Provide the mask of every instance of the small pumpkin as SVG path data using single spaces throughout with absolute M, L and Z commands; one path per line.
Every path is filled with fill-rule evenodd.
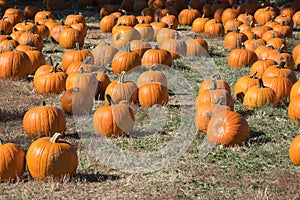
M 138 95 L 139 102 L 142 108 L 143 107 L 150 107 L 156 104 L 163 106 L 167 104 L 169 99 L 169 96 L 167 87 L 160 82 L 156 82 L 152 81 L 154 82 L 149 82 L 145 84 L 140 85 Z
M 22 124 L 25 132 L 28 136 L 34 138 L 42 135 L 43 136 L 50 136 L 57 132 L 64 133 L 66 129 L 66 119 L 63 114 L 63 112 L 59 109 L 53 106 L 50 106 L 46 105 L 44 101 L 42 101 L 40 106 L 39 106 L 32 108 L 26 112 L 23 118 Z
M 290 102 L 288 108 L 288 114 L 289 118 L 293 121 L 299 121 L 300 119 L 300 95 L 298 95 L 290 99 Z
M 23 150 L 17 145 L 11 142 L 5 143 L 0 139 L 0 182 L 4 182 L 14 180 L 21 176 L 24 172 L 25 162 L 25 154 Z
M 118 103 L 122 101 L 126 101 L 128 103 L 132 103 L 136 104 L 138 99 L 138 88 L 134 82 L 127 80 L 125 80 L 125 76 L 126 72 L 124 70 L 120 75 L 118 80 L 112 81 L 107 87 L 105 91 L 105 96 L 109 95 L 114 103 Z M 106 104 L 109 104 L 109 100 L 105 98 Z
M 232 111 L 224 110 L 226 111 L 222 111 L 215 113 L 208 124 L 207 131 L 208 140 L 213 144 L 218 145 L 223 145 L 227 147 L 230 146 L 239 145 L 248 140 L 250 136 L 250 130 L 249 125 L 247 121 L 243 116 L 236 112 Z
M 56 180 L 61 180 L 68 176 L 73 176 L 76 172 L 78 164 L 78 158 L 76 150 L 71 146 L 71 144 L 61 138 L 62 135 L 60 133 L 56 133 L 51 137 L 43 137 L 36 140 L 29 146 L 26 156 L 27 165 L 29 173 L 34 179 L 41 180 L 47 180 L 48 178 L 52 178 Z
M 300 164 L 300 155 L 299 157 L 300 153 L 300 135 L 297 135 L 292 141 L 290 144 L 289 149 L 289 157 L 291 161 L 294 165 L 299 166 Z
M 173 60 L 171 55 L 169 51 L 163 49 L 159 49 L 157 46 L 153 49 L 150 49 L 145 52 L 142 58 L 142 65 L 143 65 L 147 68 L 151 68 L 152 65 L 162 65 L 171 66 L 172 64 L 172 60 Z
M 94 103 L 93 96 L 86 90 L 78 88 L 71 88 L 63 93 L 60 99 L 60 103 L 62 108 L 67 114 L 72 115 L 76 115 L 89 114 L 92 110 Z
M 109 105 L 99 107 L 95 112 L 93 116 L 93 128 L 96 134 L 100 136 L 115 137 L 119 137 L 133 131 L 134 121 L 134 114 L 132 110 L 127 104 L 125 101 L 119 102 L 121 103 L 116 104 L 112 101 L 109 95 L 106 96 L 109 102 Z
M 259 85 L 249 88 L 245 94 L 244 99 L 244 105 L 249 108 L 252 109 L 252 108 L 261 107 L 267 105 L 275 105 L 276 101 L 276 95 L 275 91 L 271 88 L 264 86 L 263 82 L 261 78 L 258 78 L 259 82 Z

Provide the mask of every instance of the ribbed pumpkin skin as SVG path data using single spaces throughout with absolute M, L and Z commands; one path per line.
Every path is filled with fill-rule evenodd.
M 160 64 L 168 66 L 171 66 L 172 64 L 172 57 L 169 51 L 161 49 L 148 49 L 144 54 L 142 58 L 142 64 L 149 68 L 154 64 Z
M 24 171 L 25 162 L 25 155 L 23 150 L 19 147 L 16 144 L 12 143 L 1 144 L 1 141 L 0 144 L 0 182 L 3 182 L 16 179 L 17 177 L 22 175 Z
M 288 108 L 288 114 L 289 118 L 293 121 L 299 121 L 300 119 L 300 95 L 293 97 L 290 101 Z
M 294 83 L 291 89 L 290 94 L 290 99 L 291 99 L 299 95 L 300 95 L 300 81 L 299 80 L 295 83 Z
M 255 53 L 250 51 L 251 50 L 241 49 L 235 49 L 231 51 L 228 57 L 228 63 L 231 68 L 241 68 L 243 67 L 252 65 L 254 62 L 258 60 L 258 59 Z
M 243 100 L 244 96 L 248 89 L 254 86 L 259 85 L 258 79 L 250 76 L 244 76 L 240 78 L 239 78 L 235 84 L 234 87 L 234 96 L 239 100 Z
M 114 73 L 119 74 L 123 71 L 127 72 L 136 67 L 141 65 L 141 59 L 137 52 L 118 51 L 114 56 L 112 62 L 112 69 Z
M 0 55 L 0 79 L 9 78 L 16 80 L 22 79 L 29 75 L 31 72 L 32 65 L 30 60 L 28 56 L 25 52 L 19 51 L 8 51 L 10 52 L 5 52 L 1 54 Z
M 93 116 L 93 127 L 96 134 L 100 136 L 104 135 L 108 137 L 118 137 L 124 135 L 124 134 L 132 132 L 134 123 L 134 116 L 133 112 L 129 106 L 123 101 L 124 102 L 122 102 L 118 104 L 99 107 L 96 111 Z
M 139 75 L 137 82 L 137 86 L 139 87 L 150 82 L 158 82 L 162 84 L 163 86 L 167 87 L 167 79 L 163 72 L 159 71 L 155 71 L 149 70 L 151 71 L 146 71 Z
M 50 136 L 57 132 L 63 133 L 66 129 L 66 120 L 64 116 L 62 111 L 55 107 L 51 106 L 38 106 L 27 111 L 24 116 L 23 119 L 23 128 L 26 133 L 29 137 L 36 137 L 42 135 Z
M 232 109 L 228 106 L 224 105 L 219 105 L 214 103 L 208 102 L 199 105 L 196 111 L 195 118 L 195 125 L 197 129 L 197 130 L 206 132 L 207 130 L 208 124 L 212 117 L 214 113 L 219 112 L 219 111 L 223 112 L 227 110 L 231 110 Z
M 228 146 L 238 145 L 245 141 L 249 139 L 250 133 L 250 129 L 248 123 L 244 117 L 238 113 L 237 113 L 233 111 L 222 111 L 220 112 L 215 114 L 210 121 L 208 125 L 207 131 L 207 135 L 209 140 L 212 144 Z
M 74 88 L 75 89 L 70 89 L 64 92 L 62 96 L 61 97 L 60 101 L 62 109 L 67 113 L 71 115 L 75 114 L 73 115 L 87 114 L 91 112 L 94 104 L 93 96 L 86 90 L 82 89 Z
M 299 166 L 300 164 L 300 135 L 299 135 L 295 137 L 292 141 L 289 148 L 289 157 L 293 164 L 297 166 Z
M 276 95 L 274 90 L 270 88 L 266 87 L 261 87 L 259 84 L 258 86 L 254 86 L 248 89 L 249 90 L 245 93 L 244 100 L 244 105 L 249 108 L 261 107 L 265 105 L 274 105 L 276 101 Z
M 167 88 L 160 83 L 158 82 L 152 82 L 150 83 L 144 84 L 141 86 L 139 88 L 138 96 L 140 105 L 143 107 L 150 107 L 156 104 L 162 105 L 162 106 L 167 104 L 169 99 L 168 91 Z
M 94 62 L 94 58 L 92 54 L 89 50 L 85 49 L 79 49 L 79 45 L 78 48 L 74 49 L 71 49 L 65 52 L 62 57 L 62 65 L 65 70 L 67 70 L 68 67 L 72 62 L 77 61 L 84 61 L 89 55 L 91 58 L 89 62 L 91 64 L 95 63 Z
M 77 169 L 78 162 L 78 158 L 76 150 L 67 142 L 59 139 L 55 142 L 51 142 L 49 137 L 44 137 L 38 139 L 31 144 L 27 152 L 26 156 L 27 166 L 30 173 L 33 178 L 40 180 L 44 180 L 51 177 L 55 179 L 61 179 L 65 176 L 71 176 L 75 174 Z

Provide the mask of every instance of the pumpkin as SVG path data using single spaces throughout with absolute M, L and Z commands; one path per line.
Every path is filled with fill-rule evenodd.
M 297 96 L 300 95 L 300 81 L 299 80 L 295 83 L 294 83 L 291 89 L 290 94 L 290 99 L 293 100 L 291 99 Z
M 140 58 L 142 58 L 144 53 L 148 50 L 152 48 L 151 44 L 149 42 L 142 40 L 133 40 L 129 43 L 131 51 L 134 52 L 138 53 L 138 56 L 139 54 Z
M 225 48 L 234 49 L 240 47 L 242 43 L 243 43 L 248 39 L 246 35 L 243 33 L 238 32 L 240 31 L 233 31 L 231 32 L 227 33 L 224 39 L 224 46 Z
M 232 111 L 224 110 L 226 111 L 221 111 L 214 114 L 208 124 L 207 131 L 207 136 L 210 143 L 217 145 L 223 145 L 227 147 L 230 146 L 239 145 L 248 140 L 250 136 L 250 130 L 249 125 L 247 121 L 243 116 L 236 112 Z
M 295 137 L 290 144 L 289 149 L 289 157 L 291 161 L 294 165 L 299 166 L 300 164 L 300 155 L 299 157 L 300 153 L 300 135 L 299 135 Z
M 251 29 L 251 33 L 252 32 L 256 34 L 258 38 L 262 38 L 264 34 L 265 33 L 271 30 L 272 30 L 272 28 L 266 25 L 259 24 L 255 24 L 255 26 Z
M 242 22 L 238 20 L 236 19 L 238 18 L 233 18 L 235 19 L 230 19 L 226 21 L 224 25 L 224 29 L 225 33 L 228 33 L 234 31 L 238 31 L 240 25 L 242 25 Z
M 39 106 L 32 108 L 25 113 L 22 123 L 24 131 L 28 136 L 33 138 L 41 136 L 50 136 L 57 132 L 64 133 L 66 129 L 66 119 L 63 114 L 63 112 L 59 109 L 53 106 L 50 106 L 46 105 L 44 101 L 42 101 L 40 106 Z
M 84 61 L 75 61 L 73 62 L 69 65 L 67 70 L 66 71 L 66 72 L 68 75 L 72 73 L 73 72 L 78 72 L 81 67 L 83 71 L 92 72 L 96 71 L 99 69 L 94 65 L 89 63 L 91 58 L 89 55 Z
M 35 14 L 34 19 L 35 22 L 37 22 L 41 23 L 41 21 L 47 19 L 47 20 L 49 19 L 53 19 L 53 20 L 55 19 L 54 15 L 51 11 L 47 10 L 42 10 L 40 11 L 39 11 Z
M 6 52 L 0 54 L 0 77 L 1 79 L 10 78 L 14 80 L 18 79 L 22 79 L 26 77 L 31 73 L 32 69 L 32 65 L 30 60 L 28 56 L 25 52 L 21 51 L 16 51 L 11 45 L 10 47 L 10 51 Z
M 225 25 L 228 20 L 232 20 L 238 17 L 239 15 L 239 11 L 237 9 L 231 8 L 226 8 L 222 13 L 222 23 Z
M 150 24 L 152 27 L 154 31 L 154 35 L 155 39 L 157 37 L 157 33 L 163 28 L 167 28 L 168 26 L 165 22 L 161 22 L 159 18 L 157 17 L 154 22 L 151 22 Z
M 104 135 L 108 137 L 118 137 L 124 135 L 133 131 L 134 121 L 134 114 L 132 110 L 127 104 L 125 101 L 119 102 L 121 103 L 116 104 L 112 101 L 109 95 L 106 96 L 109 102 L 109 105 L 99 107 L 95 112 L 93 116 L 93 128 L 96 134 L 100 136 Z
M 247 12 L 239 12 L 242 13 L 238 15 L 237 20 L 241 21 L 242 23 L 246 25 L 250 25 L 252 21 L 253 23 L 254 19 L 254 16 L 250 14 Z
M 2 182 L 14 180 L 21 176 L 24 172 L 25 162 L 25 154 L 23 150 L 17 145 L 11 142 L 5 143 L 0 139 L 0 182 Z
M 296 60 L 300 54 L 300 44 L 298 44 L 293 48 L 292 53 L 292 55 L 295 61 L 296 61 Z
M 96 96 L 96 100 L 98 99 L 100 100 L 104 100 L 104 97 L 105 91 L 107 87 L 111 82 L 109 76 L 103 72 L 99 71 L 97 71 L 93 73 L 95 74 L 98 81 L 98 88 Z
M 138 95 L 139 102 L 142 108 L 143 107 L 150 107 L 156 104 L 163 106 L 167 104 L 169 99 L 168 91 L 167 87 L 160 82 L 156 82 L 152 81 L 154 82 L 150 82 L 140 85 Z
M 169 26 L 173 25 L 172 26 L 172 29 L 176 30 L 178 27 L 179 22 L 178 21 L 177 17 L 174 15 L 170 15 L 168 12 L 167 15 L 166 15 L 161 18 L 161 22 L 163 22 L 167 24 Z
M 204 103 L 199 105 L 197 108 L 194 121 L 195 121 L 196 130 L 206 132 L 207 130 L 208 124 L 213 115 L 218 112 L 223 112 L 226 110 L 231 110 L 231 108 L 229 106 L 221 104 L 222 100 L 220 98 L 218 101 L 213 103 L 209 102 Z
M 100 23 L 100 27 L 101 31 L 105 33 L 108 32 L 112 32 L 113 27 L 117 24 L 117 19 L 116 17 L 111 15 L 106 15 L 108 16 L 103 16 L 105 17 L 101 18 Z
M 214 74 L 211 78 L 207 78 L 203 80 L 199 86 L 198 93 L 198 94 L 202 91 L 207 89 L 211 89 L 212 87 L 216 87 L 216 89 L 223 89 L 227 90 L 230 95 L 231 93 L 231 89 L 230 85 L 224 80 L 220 78 L 222 77 L 218 74 L 215 75 Z M 212 84 L 216 84 L 215 86 Z
M 56 43 L 59 43 L 61 31 L 62 32 L 64 29 L 69 28 L 71 27 L 69 25 L 59 24 L 61 23 L 56 24 L 54 23 L 52 27 L 50 27 L 48 26 L 50 33 L 51 40 Z M 46 25 L 47 27 L 47 24 Z
M 38 68 L 43 65 L 46 64 L 45 58 L 43 53 L 41 51 L 35 50 L 26 50 L 25 52 L 28 56 L 31 62 L 32 66 L 32 70 L 30 74 L 33 75 Z M 17 45 L 16 50 L 19 50 L 18 46 Z
M 128 15 L 126 11 L 124 10 L 121 11 L 125 13 L 125 14 L 118 18 L 117 23 L 118 24 L 122 24 L 133 27 L 137 24 L 138 24 L 138 22 L 135 16 L 133 15 Z
M 300 119 L 300 95 L 298 95 L 290 99 L 290 102 L 288 106 L 288 114 L 289 118 L 293 121 L 299 121 Z
M 41 94 L 45 94 L 54 93 L 59 94 L 63 91 L 65 90 L 65 86 L 67 77 L 67 75 L 65 72 L 61 71 L 57 71 L 57 66 L 53 66 L 52 70 L 47 73 L 45 73 L 41 75 L 34 76 L 34 79 L 33 84 L 37 92 Z
M 15 49 L 19 44 L 17 40 L 13 39 L 11 36 L 7 36 L 6 39 L 2 40 L 0 43 L 0 51 L 3 52 L 11 51 L 11 47 Z
M 251 66 L 254 62 L 258 60 L 258 59 L 255 53 L 250 50 L 244 49 L 234 49 L 229 53 L 228 58 L 228 65 L 232 68 L 241 68 L 247 66 Z
M 174 39 L 167 39 L 162 42 L 160 48 L 166 50 L 170 52 L 173 60 L 178 58 L 182 56 L 186 56 L 187 50 L 187 46 L 185 42 L 185 41 L 178 39 L 181 37 L 178 37 L 178 33 L 176 32 L 174 36 Z
M 294 60 L 291 54 L 290 53 L 283 50 L 285 46 L 284 43 L 278 50 L 274 49 L 275 50 L 270 51 L 266 57 L 266 58 L 271 59 L 278 63 L 281 63 L 281 61 L 285 60 L 285 65 L 289 68 L 293 69 L 295 64 Z
M 256 22 L 260 24 L 264 24 L 269 21 L 270 21 L 273 16 L 276 16 L 276 12 L 275 12 L 274 8 L 273 8 L 269 6 L 267 7 L 258 9 L 254 14 L 254 18 Z
M 102 6 L 99 12 L 100 17 L 101 19 L 113 13 L 118 11 L 118 7 L 115 5 L 110 4 L 108 3 L 110 2 L 106 2 L 109 4 L 105 4 L 106 3 L 102 1 L 104 0 L 98 0 L 99 2 L 101 1 Z M 117 20 L 119 18 L 115 16 L 114 16 Z
M 23 32 L 18 38 L 18 43 L 22 45 L 22 44 L 24 45 L 30 43 L 32 47 L 33 46 L 35 47 L 40 51 L 42 50 L 44 45 L 43 38 L 42 36 L 36 33 L 35 33 L 33 28 L 31 28 L 29 32 Z
M 151 68 L 152 65 L 162 65 L 171 66 L 172 64 L 172 57 L 169 51 L 161 49 L 158 49 L 157 45 L 155 49 L 150 49 L 145 52 L 142 58 L 142 65 L 143 65 L 147 68 Z
M 267 41 L 267 45 L 271 47 L 276 50 L 279 50 L 283 45 L 283 49 L 281 50 L 287 51 L 287 47 L 286 42 L 283 38 L 276 37 L 278 38 L 272 38 L 268 40 Z
M 71 25 L 77 23 L 82 23 L 86 24 L 86 22 L 85 18 L 82 13 L 77 13 L 79 14 L 71 14 L 67 15 L 65 21 L 65 25 Z
M 92 50 L 92 54 L 94 58 L 94 65 L 97 66 L 105 66 L 109 65 L 112 61 L 113 60 L 113 56 L 118 52 L 118 50 L 112 46 L 105 44 L 99 44 Z
M 279 38 L 280 36 L 278 32 L 274 30 L 268 30 L 270 31 L 265 32 L 262 37 L 263 40 L 266 41 L 267 41 L 273 38 Z
M 271 77 L 263 77 L 264 85 L 267 87 L 272 88 L 275 92 L 276 97 L 275 98 L 275 104 L 281 104 L 286 105 L 288 101 L 290 93 L 291 88 L 293 84 L 290 80 L 284 77 L 280 77 L 275 76 Z
M 91 52 L 87 49 L 81 49 L 79 43 L 76 43 L 76 48 L 74 49 L 70 49 L 64 52 L 63 56 L 62 57 L 62 67 L 66 70 L 71 63 L 75 61 L 81 61 L 85 60 L 89 55 L 90 57 L 90 63 L 93 64 L 94 62 L 94 58 Z
M 6 21 L 2 19 L 0 21 L 0 30 L 2 30 L 6 36 L 7 35 L 8 35 L 12 33 L 13 26 L 12 25 L 9 21 Z
M 208 23 L 209 19 L 210 18 L 206 17 L 205 16 L 203 13 L 202 17 L 199 17 L 194 20 L 192 26 L 193 31 L 197 33 L 201 33 L 204 32 L 204 27 L 207 21 Z
M 216 20 L 215 19 L 211 19 L 213 20 L 209 20 L 205 25 L 204 28 L 204 32 L 213 36 L 217 36 L 222 37 L 224 35 L 225 31 L 223 25 Z
M 180 25 L 192 26 L 194 20 L 199 17 L 201 16 L 199 11 L 196 9 L 191 8 L 193 7 L 188 6 L 188 9 L 185 9 L 181 10 L 181 11 L 178 16 L 178 21 Z
M 152 40 L 154 36 L 154 31 L 151 25 L 146 23 L 143 20 L 142 23 L 139 23 L 134 26 L 134 30 L 135 29 L 140 33 L 141 39 L 148 40 Z
M 255 72 L 257 77 L 262 77 L 267 68 L 271 66 L 276 64 L 276 62 L 274 60 L 270 59 L 269 59 L 264 58 L 260 59 L 253 63 L 251 67 L 250 66 L 250 70 L 249 74 L 254 74 Z
M 231 95 L 226 89 L 222 88 L 217 88 L 217 83 L 216 79 L 212 79 L 212 83 L 211 88 L 198 91 L 198 95 L 196 99 L 195 105 L 196 109 L 197 110 L 199 106 L 203 103 L 207 103 L 208 102 L 212 103 L 216 102 L 220 99 L 222 100 L 221 104 L 229 106 L 233 111 L 234 107 L 234 103 L 233 99 Z
M 186 54 L 186 56 L 203 56 L 207 55 L 207 52 L 208 48 L 207 44 L 205 40 L 201 38 L 197 38 L 197 35 L 196 38 L 189 38 L 186 40 L 185 41 L 187 49 Z
M 300 69 L 300 56 L 298 56 L 295 62 L 295 66 L 297 70 Z
M 76 115 L 89 114 L 92 110 L 94 102 L 93 97 L 87 90 L 78 88 L 71 88 L 63 93 L 60 99 L 61 108 L 68 114 L 71 115 Z
M 41 24 L 38 22 L 35 23 L 36 29 L 37 27 L 36 33 L 40 35 L 44 38 L 47 38 L 50 34 L 50 32 L 47 26 L 43 24 Z
M 70 27 L 71 28 L 66 28 L 61 31 L 59 38 L 59 45 L 64 48 L 69 49 L 75 48 L 78 43 L 81 48 L 84 44 L 84 36 L 81 31 L 78 30 Z
M 105 96 L 109 95 L 114 103 L 118 103 L 122 101 L 126 101 L 128 103 L 132 103 L 136 104 L 138 99 L 138 88 L 134 82 L 127 80 L 125 80 L 125 76 L 126 72 L 124 70 L 120 75 L 118 80 L 112 81 L 106 88 L 105 92 Z M 109 104 L 109 100 L 107 99 L 105 99 L 107 105 Z
M 61 133 L 56 133 L 51 137 L 43 137 L 36 140 L 29 146 L 26 156 L 27 166 L 28 170 L 30 174 L 34 179 L 41 180 L 47 180 L 48 178 L 52 178 L 56 180 L 61 180 L 67 176 L 73 176 L 76 172 L 78 164 L 78 158 L 76 150 L 71 146 L 71 144 L 61 138 Z
M 145 15 L 144 12 L 141 12 L 141 15 L 140 15 L 136 17 L 139 23 L 145 22 L 145 23 L 149 24 L 153 22 L 154 22 L 153 16 L 149 15 Z
M 172 25 L 171 25 L 167 28 L 163 28 L 160 30 L 159 31 L 156 36 L 157 43 L 160 45 L 167 39 L 171 39 L 175 38 L 175 34 L 178 40 L 180 37 L 180 35 L 176 30 L 172 29 Z
M 300 24 L 300 11 L 298 11 L 293 15 L 292 19 L 295 26 L 299 26 Z
M 137 52 L 133 52 L 131 51 L 129 43 L 128 43 L 126 47 L 126 50 L 122 50 L 116 53 L 113 58 L 111 66 L 114 73 L 119 74 L 123 71 L 127 72 L 136 67 L 141 65 L 141 58 L 138 54 Z
M 256 72 L 249 76 L 246 76 L 248 75 L 240 77 L 236 82 L 234 86 L 234 96 L 235 96 L 237 100 L 241 100 L 241 102 L 244 98 L 244 96 L 248 89 L 254 86 L 257 86 L 259 83 L 258 79 L 256 77 Z
M 132 27 L 128 26 L 118 29 L 114 34 L 113 32 L 112 39 L 112 44 L 113 44 L 115 48 L 120 49 L 118 48 L 124 47 L 128 44 L 127 43 L 133 40 L 137 40 L 141 39 L 141 35 L 137 30 Z
M 263 82 L 261 78 L 258 78 L 259 82 L 259 85 L 249 88 L 245 94 L 244 99 L 244 105 L 248 108 L 252 109 L 257 107 L 261 107 L 267 105 L 275 105 L 276 101 L 276 95 L 275 91 L 271 88 L 264 86 Z
M 279 32 L 279 33 L 281 37 L 291 37 L 293 33 L 293 31 L 292 26 L 285 24 L 284 20 L 282 23 L 274 26 L 273 29 L 274 30 L 278 32 Z
M 293 83 L 297 82 L 297 78 L 295 72 L 291 69 L 287 67 L 285 67 L 285 62 L 284 60 L 278 65 L 279 64 L 275 64 L 273 65 L 268 67 L 263 74 L 262 78 L 269 77 L 273 77 L 275 76 L 289 79 L 292 83 Z
M 253 52 L 254 52 L 257 47 L 265 45 L 266 43 L 263 39 L 259 38 L 257 38 L 257 36 L 254 32 L 252 39 L 249 39 L 244 42 L 244 44 L 245 48 Z
M 146 71 L 139 75 L 137 82 L 137 87 L 139 87 L 145 84 L 152 82 L 158 82 L 162 84 L 163 86 L 168 87 L 167 84 L 167 79 L 163 72 L 156 70 L 155 71 L 155 66 L 153 66 L 149 69 L 151 70 Z
M 83 68 L 81 67 L 78 72 L 74 72 L 69 74 L 66 80 L 66 90 L 73 88 L 77 88 L 84 89 L 88 90 L 92 96 L 96 96 L 98 91 L 98 82 L 96 76 L 93 72 L 88 72 L 83 70 Z

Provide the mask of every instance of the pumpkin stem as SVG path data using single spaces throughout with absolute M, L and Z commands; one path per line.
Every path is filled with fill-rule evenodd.
M 5 34 L 4 30 L 0 30 L 0 35 L 5 35 Z
M 253 40 L 257 40 L 257 36 L 255 32 L 253 35 L 253 39 L 252 37 Z
M 80 88 L 76 87 L 75 88 L 74 87 L 72 91 L 75 92 L 80 92 Z
M 282 60 L 278 66 L 279 69 L 285 68 L 284 67 L 286 63 L 286 60 Z
M 15 49 L 12 44 L 8 44 L 9 49 L 10 51 L 14 51 Z
M 59 63 L 56 63 L 54 67 L 53 65 L 52 71 L 51 69 L 50 73 L 54 73 L 58 72 L 57 69 L 57 68 L 59 65 Z
M 169 29 L 173 29 L 173 23 L 169 25 L 168 28 Z
M 55 143 L 57 143 L 60 138 L 62 135 L 61 133 L 56 133 L 51 137 L 50 142 Z
M 105 95 L 105 96 L 107 99 L 109 104 L 108 105 L 110 106 L 115 104 L 112 99 L 110 95 L 108 94 Z
M 275 16 L 273 14 L 270 20 L 270 22 L 274 22 L 275 18 Z
M 255 72 L 251 75 L 250 74 L 250 78 L 255 78 L 255 77 L 258 72 L 257 71 Z
M 265 88 L 264 83 L 263 85 L 263 81 L 261 77 L 258 78 L 259 84 L 259 88 Z
M 221 103 L 225 101 L 225 97 L 223 96 L 222 96 L 215 102 L 213 103 L 219 106 L 224 105 Z
M 160 22 L 159 18 L 158 16 L 155 20 L 155 22 Z
M 84 73 L 83 67 L 81 66 L 78 71 L 79 74 L 80 72 L 80 74 Z
M 201 17 L 201 18 L 205 18 L 205 14 L 203 13 Z
M 124 13 L 124 15 L 128 15 L 127 11 L 124 10 L 124 9 L 120 9 L 118 10 Z
M 125 76 L 126 72 L 124 71 L 122 71 L 118 80 L 118 84 L 123 84 L 125 80 Z
M 216 90 L 217 88 L 217 83 L 216 79 L 213 78 L 212 81 L 212 85 L 210 89 L 211 90 Z
M 91 56 L 87 56 L 85 60 L 84 59 L 83 64 L 88 64 L 90 62 L 91 58 Z
M 40 106 L 46 106 L 46 103 L 43 99 L 42 101 L 41 99 Z
M 78 42 L 76 42 L 75 46 L 75 50 L 80 50 L 80 46 Z
M 49 56 L 48 59 L 51 66 L 54 66 L 54 64 L 51 56 Z
M 36 26 L 32 26 L 29 31 L 31 33 L 29 34 L 34 34 L 34 27 Z
M 212 79 L 221 80 L 221 78 L 220 74 L 215 74 L 211 76 Z
M 127 52 L 131 52 L 130 43 L 129 41 L 126 46 L 126 50 Z
M 0 137 L 0 146 L 4 144 L 4 142 Z
M 279 53 L 281 53 L 285 46 L 283 43 L 278 50 Z

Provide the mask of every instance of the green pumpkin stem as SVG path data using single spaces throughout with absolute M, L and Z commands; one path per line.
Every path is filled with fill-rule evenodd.
M 0 146 L 4 144 L 4 142 L 0 137 Z
M 50 142 L 55 143 L 57 143 L 60 138 L 62 135 L 61 133 L 56 133 L 50 138 Z
M 59 63 L 56 63 L 54 67 L 53 65 L 52 71 L 51 69 L 50 73 L 54 73 L 58 72 L 57 68 L 59 65 Z
M 283 53 L 282 52 L 285 46 L 283 43 L 278 50 L 279 53 Z
M 265 88 L 264 83 L 263 85 L 263 81 L 261 77 L 258 78 L 259 84 L 259 88 Z
M 277 68 L 282 69 L 285 67 L 286 61 L 287 60 L 282 60 L 278 66 Z
M 127 52 L 131 52 L 130 43 L 129 41 L 126 45 L 126 50 Z
M 215 102 L 213 103 L 219 106 L 223 105 L 225 105 L 221 103 L 225 101 L 225 97 L 223 96 L 222 96 Z
M 75 50 L 80 50 L 80 45 L 77 41 L 75 45 Z
M 125 76 L 126 72 L 124 71 L 122 71 L 118 80 L 118 84 L 123 84 L 125 80 Z
M 210 89 L 211 90 L 216 90 L 217 88 L 217 83 L 216 79 L 212 78 L 212 85 Z
M 79 74 L 80 72 L 80 74 L 84 73 L 83 67 L 81 66 L 78 71 Z
M 112 99 L 110 95 L 109 94 L 105 94 L 106 99 L 107 99 L 109 104 L 108 105 L 110 106 L 115 104 Z
M 212 79 L 221 80 L 221 78 L 220 74 L 215 74 L 211 76 Z
M 85 60 L 84 59 L 83 64 L 88 64 L 90 62 L 91 58 L 91 56 L 87 56 Z
M 258 72 L 257 71 L 255 72 L 251 75 L 250 74 L 250 78 L 255 78 L 255 76 L 256 76 Z
M 42 101 L 41 99 L 40 106 L 46 106 L 46 103 L 43 99 Z
M 51 66 L 54 66 L 54 64 L 51 56 L 48 57 L 49 63 Z
M 15 51 L 15 49 L 12 44 L 8 44 L 9 50 L 11 51 Z

